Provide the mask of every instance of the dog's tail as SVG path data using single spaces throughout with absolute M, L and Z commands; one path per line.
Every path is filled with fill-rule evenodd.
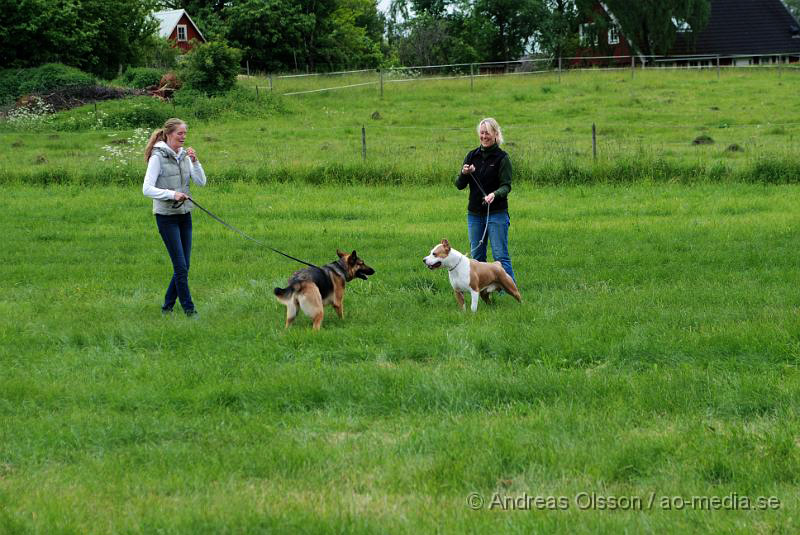
M 275 297 L 281 302 L 288 302 L 291 298 L 291 297 L 294 292 L 294 287 L 290 286 L 286 288 L 281 288 L 277 287 L 273 290 Z

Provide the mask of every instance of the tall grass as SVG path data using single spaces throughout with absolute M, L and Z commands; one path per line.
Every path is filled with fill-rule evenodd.
M 189 95 L 172 105 L 155 103 L 147 114 L 124 109 L 136 103 L 101 103 L 97 111 L 120 119 L 103 123 L 99 131 L 25 133 L 4 128 L 0 133 L 0 146 L 13 150 L 0 151 L 0 182 L 36 183 L 41 170 L 85 184 L 109 170 L 98 160 L 107 137 L 126 138 L 131 130 L 109 129 L 107 125 L 149 122 L 154 129 L 166 115 L 178 115 L 189 122 L 189 143 L 197 149 L 205 165 L 219 176 L 262 182 L 275 179 L 308 182 L 333 179 L 349 183 L 391 183 L 434 184 L 450 177 L 468 150 L 477 144 L 474 125 L 483 117 L 495 116 L 505 128 L 508 149 L 515 166 L 515 178 L 537 184 L 728 181 L 794 183 L 798 177 L 797 159 L 800 113 L 780 104 L 794 98 L 796 71 L 728 71 L 718 80 L 714 71 L 646 71 L 631 79 L 629 72 L 580 72 L 562 76 L 560 84 L 553 75 L 479 78 L 471 92 L 468 79 L 387 83 L 381 100 L 376 85 L 294 96 L 279 96 L 290 89 L 325 87 L 334 81 L 324 78 L 274 80 L 274 93 L 267 94 L 267 79 L 243 79 L 237 91 L 222 99 Z M 95 117 L 93 108 L 81 108 L 57 117 L 54 124 L 90 128 Z M 334 80 L 345 85 L 373 75 L 361 74 Z M 597 161 L 593 158 L 591 126 L 597 126 Z M 366 131 L 366 162 L 362 162 L 362 126 Z M 701 135 L 713 143 L 693 145 Z M 132 182 L 142 173 L 131 169 Z

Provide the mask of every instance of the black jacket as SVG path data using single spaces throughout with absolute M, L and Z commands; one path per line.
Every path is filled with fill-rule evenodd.
M 471 175 L 459 174 L 455 181 L 456 187 L 461 190 L 469 186 L 470 190 L 468 206 L 468 211 L 477 214 L 485 213 L 487 207 L 483 201 L 484 194 L 481 189 L 487 194 L 494 192 L 496 197 L 490 206 L 490 213 L 508 211 L 507 195 L 511 190 L 512 167 L 507 153 L 500 149 L 498 145 L 487 148 L 480 146 L 467 154 L 463 164 L 475 166 L 475 172 Z M 476 185 L 476 181 L 480 184 L 480 188 Z

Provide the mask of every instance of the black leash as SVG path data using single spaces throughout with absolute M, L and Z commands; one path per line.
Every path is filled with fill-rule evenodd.
M 238 229 L 229 224 L 208 210 L 198 203 L 191 197 L 187 196 L 186 200 L 190 201 L 197 207 L 214 219 L 229 229 L 254 242 L 262 246 L 267 248 L 276 253 L 305 265 L 319 269 L 319 267 L 311 263 L 299 259 L 271 247 L 256 239 L 251 237 Z M 175 201 L 172 206 L 174 208 L 180 207 L 185 201 Z
M 484 242 L 488 229 L 490 210 L 490 204 L 485 201 L 484 202 L 487 206 L 487 211 L 484 228 L 484 232 L 482 237 L 478 244 L 470 251 L 469 256 L 474 258 L 474 253 Z M 469 174 L 475 184 L 476 184 L 483 195 L 484 199 L 487 195 L 486 193 L 473 173 L 470 172 Z

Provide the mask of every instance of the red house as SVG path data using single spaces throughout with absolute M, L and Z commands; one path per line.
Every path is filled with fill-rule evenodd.
M 614 15 L 601 0 L 595 2 L 591 13 L 580 26 L 580 46 L 574 59 L 569 63 L 573 66 L 616 66 L 631 63 L 630 56 L 634 55 L 636 64 L 645 62 L 663 66 L 713 66 L 717 61 L 721 65 L 751 65 L 767 63 L 797 62 L 800 55 L 800 25 L 781 0 L 710 0 L 710 13 L 707 25 L 695 32 L 686 22 L 673 19 L 676 30 L 676 39 L 666 56 L 658 58 L 645 58 L 630 41 L 625 38 Z M 608 56 L 628 56 L 624 58 L 612 58 Z
M 203 43 L 207 41 L 184 9 L 155 12 L 153 16 L 159 23 L 159 37 L 165 38 L 173 42 L 175 46 L 181 48 L 185 53 L 192 49 L 192 40 L 196 40 Z
M 640 55 L 631 42 L 623 34 L 619 23 L 604 2 L 597 1 L 592 8 L 592 16 L 587 18 L 579 27 L 579 47 L 575 56 L 569 63 L 573 66 L 612 66 L 620 64 L 630 64 L 630 56 L 636 56 Z

